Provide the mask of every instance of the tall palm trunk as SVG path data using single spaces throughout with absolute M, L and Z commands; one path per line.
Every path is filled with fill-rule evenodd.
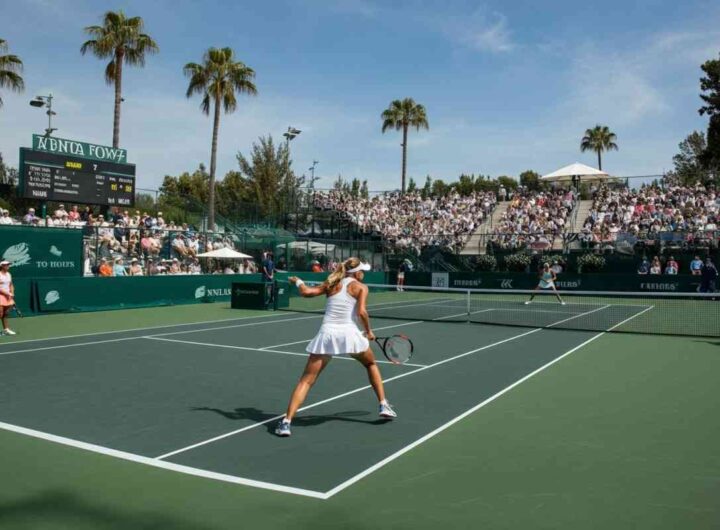
M 404 195 L 406 188 L 406 176 L 407 154 L 407 141 L 408 125 L 404 123 L 403 128 L 403 132 L 402 155 L 402 166 L 401 187 L 401 191 Z
M 601 172 L 602 169 L 601 160 L 601 150 L 599 150 L 597 151 L 598 159 L 598 168 Z
M 113 147 L 118 149 L 119 145 L 120 127 L 122 82 L 122 71 L 124 55 L 124 50 L 120 50 L 116 53 L 115 60 L 115 93 L 114 110 L 113 133 Z
M 210 172 L 209 194 L 208 203 L 208 226 L 211 231 L 215 231 L 215 185 L 216 163 L 217 144 L 220 116 L 220 96 L 215 96 L 214 116 L 213 131 L 211 151 Z

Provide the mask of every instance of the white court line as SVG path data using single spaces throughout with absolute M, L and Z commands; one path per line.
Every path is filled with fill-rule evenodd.
M 333 496 L 364 478 L 423 443 L 457 423 L 478 410 L 549 367 L 598 338 L 602 336 L 605 332 L 601 332 L 594 336 L 511 384 L 495 394 L 432 431 L 377 463 L 326 492 L 326 499 Z
M 67 348 L 99 344 L 132 340 L 151 337 L 157 337 L 181 334 L 184 334 L 233 328 L 255 326 L 255 325 L 278 324 L 284 322 L 318 318 L 318 314 L 312 316 L 308 316 L 283 319 L 276 321 L 269 321 L 255 322 L 225 326 L 192 330 L 187 330 L 157 334 L 148 336 L 121 337 L 121 338 L 87 342 L 58 345 L 36 348 L 6 351 L 0 352 L 0 355 L 4 355 Z
M 92 336 L 121 333 L 126 333 L 138 331 L 145 331 L 155 329 L 164 329 L 173 327 L 199 325 L 250 319 L 257 318 L 265 318 L 282 315 L 282 313 L 272 313 L 243 317 L 186 323 L 171 324 L 156 326 L 133 328 L 110 331 L 97 332 L 46 338 L 30 339 L 15 341 L 8 343 L 12 345 L 33 342 L 59 340 Z M 296 314 L 295 312 L 287 311 L 284 314 Z
M 274 353 L 295 356 L 308 357 L 307 353 L 283 351 L 277 350 L 268 350 L 256 348 L 231 345 L 198 342 L 149 336 L 144 336 L 145 339 L 169 342 L 209 347 L 213 347 L 266 353 Z M 336 356 L 337 359 L 355 361 L 352 357 Z M 425 365 L 406 363 L 401 363 L 406 366 L 423 367 L 427 365 Z M 376 360 L 377 363 L 388 364 L 396 364 L 389 361 Z
M 578 350 L 609 332 L 629 321 L 654 308 L 654 306 L 650 306 L 604 331 L 599 333 L 530 373 L 478 404 L 459 415 L 427 434 L 377 463 L 326 492 L 326 500 L 364 478 L 428 440 L 490 403 L 524 382 Z M 611 305 L 606 305 L 603 309 Z
M 68 438 L 2 422 L 0 422 L 0 429 L 17 433 L 48 441 L 129 461 L 194 476 L 264 489 L 322 499 L 326 498 L 325 494 L 321 492 L 238 477 L 159 460 Z
M 429 322 L 427 321 L 409 321 L 404 323 L 374 328 L 373 329 L 374 331 L 394 328 L 419 324 Z M 307 339 L 265 347 L 260 348 L 260 350 L 270 350 L 281 347 L 291 345 L 301 344 L 309 342 L 313 339 Z M 436 321 L 460 316 L 464 316 L 468 314 L 467 312 L 457 314 L 438 317 L 430 321 Z M 482 310 L 476 311 L 469 313 L 473 314 L 491 311 L 493 309 L 486 309 Z M 381 316 L 376 318 L 382 318 Z M 408 363 L 402 363 L 408 365 Z
M 384 384 L 413 374 L 439 366 L 464 357 L 540 331 L 545 328 L 536 328 L 531 330 L 457 355 L 417 369 L 406 372 L 384 380 Z M 281 419 L 285 414 L 281 414 L 263 421 L 205 440 L 196 443 L 167 453 L 156 457 L 158 459 L 164 459 L 220 440 L 261 426 L 268 423 Z M 369 384 L 326 399 L 298 409 L 298 413 L 321 405 L 371 388 Z M 604 306 L 582 314 L 574 316 L 552 324 L 551 326 L 557 325 L 577 317 L 604 309 L 610 306 Z
M 322 499 L 327 499 L 346 488 L 390 461 L 386 459 L 358 475 L 325 493 L 293 487 L 286 486 L 218 473 L 164 461 L 159 459 L 172 455 L 169 453 L 159 458 L 150 458 L 42 432 L 6 423 L 0 422 L 1 429 L 73 447 L 167 470 L 200 477 L 281 492 Z M 539 331 L 543 328 L 538 328 L 457 356 L 457 358 L 501 344 Z M 304 407 L 299 410 L 305 410 L 356 392 L 370 388 L 366 386 L 336 397 Z M 394 459 L 431 437 L 427 435 L 420 440 L 395 454 Z M 610 331 L 654 307 L 651 306 L 608 329 Z M 387 382 L 428 368 L 421 368 L 387 380 Z M 575 348 L 578 349 L 605 333 L 601 333 Z M 452 421 L 454 423 L 473 412 L 470 411 Z M 280 415 L 261 423 L 266 423 L 279 419 Z M 441 364 L 452 359 L 448 359 L 435 364 Z M 511 386 L 516 386 L 523 381 L 518 381 Z M 248 428 L 256 427 L 262 424 L 254 424 Z M 527 379 L 534 374 L 530 374 L 523 379 Z M 564 356 L 568 355 L 572 352 L 567 352 Z M 559 358 L 552 362 L 558 362 Z M 239 432 L 245 429 L 233 432 Z

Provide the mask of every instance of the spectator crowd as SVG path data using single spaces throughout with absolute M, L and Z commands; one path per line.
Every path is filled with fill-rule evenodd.
M 642 186 L 638 189 L 620 188 L 612 189 L 607 186 L 601 186 L 594 195 L 592 207 L 589 215 L 584 221 L 581 231 L 582 240 L 595 245 L 614 244 L 618 239 L 620 234 L 626 234 L 634 238 L 654 239 L 663 234 L 679 243 L 690 246 L 703 243 L 717 245 L 720 216 L 720 198 L 714 186 L 661 186 L 654 184 Z
M 506 210 L 492 228 L 492 234 L 491 241 L 501 248 L 510 249 L 530 247 L 540 250 L 551 249 L 556 239 L 562 237 L 562 233 L 571 228 L 570 216 L 576 204 L 576 198 L 573 190 L 533 191 L 525 189 L 519 189 L 509 196 L 509 204 Z
M 82 229 L 84 237 L 85 275 L 128 276 L 165 274 L 201 274 L 204 267 L 208 273 L 247 273 L 257 272 L 257 265 L 251 260 L 236 262 L 215 260 L 202 264 L 196 256 L 201 253 L 226 248 L 235 249 L 235 241 L 228 234 L 200 232 L 187 225 L 164 220 L 162 212 L 155 214 L 141 213 L 138 209 L 132 214 L 127 210 L 113 209 L 107 217 L 93 212 L 90 207 L 81 208 L 74 206 L 68 210 L 62 204 L 45 219 L 37 216 L 34 208 L 30 208 L 20 219 L 13 219 L 7 209 L 0 209 L 0 225 L 18 225 Z
M 361 232 L 370 235 L 380 236 L 397 248 L 412 251 L 419 254 L 424 247 L 433 246 L 445 248 L 455 252 L 460 250 L 477 227 L 490 216 L 497 202 L 495 192 L 477 192 L 464 196 L 456 192 L 452 192 L 442 197 L 424 197 L 418 192 L 409 192 L 403 195 L 398 193 L 388 193 L 367 198 L 353 196 L 349 193 L 337 190 L 315 194 L 314 206 L 320 209 L 337 211 L 356 225 Z

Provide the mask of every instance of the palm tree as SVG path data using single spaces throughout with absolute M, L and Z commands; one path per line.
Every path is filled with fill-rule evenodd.
M 239 61 L 235 61 L 234 52 L 230 47 L 220 49 L 210 48 L 204 55 L 202 64 L 190 63 L 185 65 L 184 72 L 190 79 L 186 94 L 189 99 L 194 94 L 202 94 L 201 110 L 208 116 L 212 105 L 214 113 L 210 168 L 210 184 L 208 204 L 208 222 L 210 230 L 215 230 L 215 183 L 217 142 L 219 126 L 221 104 L 226 114 L 233 112 L 237 106 L 236 93 L 254 95 L 258 94 L 253 80 L 255 76 L 254 70 Z
M 23 64 L 20 58 L 15 55 L 10 54 L 4 55 L 8 50 L 7 42 L 3 39 L 0 39 L 0 88 L 8 88 L 13 91 L 19 92 L 24 89 L 24 82 L 19 72 L 22 72 Z M 0 99 L 0 108 L 3 104 L 2 97 Z
M 402 149 L 402 167 L 401 188 L 403 194 L 405 192 L 406 184 L 407 150 L 407 137 L 409 127 L 414 127 L 419 132 L 420 128 L 429 129 L 426 111 L 424 106 L 415 102 L 412 98 L 405 98 L 405 99 L 392 101 L 389 107 L 381 113 L 381 119 L 383 120 L 382 129 L 383 134 L 389 129 L 402 130 L 403 134 Z
M 143 33 L 144 23 L 141 17 L 128 18 L 122 11 L 115 12 L 109 10 L 103 17 L 102 26 L 88 26 L 83 30 L 93 38 L 83 43 L 80 51 L 84 56 L 88 51 L 100 59 L 111 58 L 105 70 L 105 79 L 108 84 L 114 84 L 115 92 L 113 130 L 113 147 L 118 149 L 120 137 L 120 110 L 122 99 L 122 83 L 123 63 L 134 66 L 144 66 L 146 54 L 158 53 L 159 49 L 155 41 L 148 35 Z
M 598 157 L 598 169 L 602 171 L 601 154 L 603 151 L 618 150 L 618 146 L 615 142 L 617 136 L 606 126 L 602 126 L 598 124 L 592 129 L 586 129 L 585 135 L 582 139 L 580 148 L 582 153 L 589 150 L 596 152 Z

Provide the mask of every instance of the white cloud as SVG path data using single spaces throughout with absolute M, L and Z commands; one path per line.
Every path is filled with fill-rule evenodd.
M 478 51 L 497 53 L 509 52 L 517 46 L 512 39 L 510 30 L 508 28 L 507 19 L 503 14 L 495 12 L 489 15 L 483 10 L 477 10 L 468 16 L 456 16 L 448 17 L 442 24 L 442 30 L 454 42 Z

